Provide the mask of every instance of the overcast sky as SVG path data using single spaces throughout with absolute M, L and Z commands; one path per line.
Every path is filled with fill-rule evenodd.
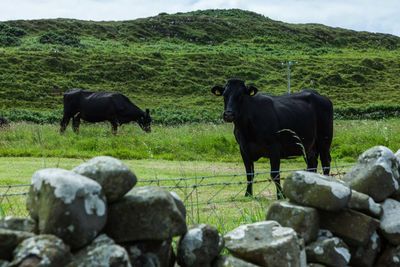
M 156 15 L 161 12 L 173 13 L 204 9 L 218 9 L 237 8 L 254 11 L 276 20 L 295 23 L 321 23 L 327 25 L 351 29 L 394 34 L 400 36 L 400 0 L 263 0 L 145 0 L 0 0 L 0 21 L 19 19 L 61 18 L 72 18 L 88 20 L 128 20 Z

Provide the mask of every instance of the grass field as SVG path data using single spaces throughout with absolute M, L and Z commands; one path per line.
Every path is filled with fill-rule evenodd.
M 176 126 L 165 126 L 155 125 L 151 134 L 145 134 L 137 126 L 129 125 L 121 128 L 117 136 L 111 135 L 109 124 L 82 125 L 80 135 L 74 134 L 70 128 L 65 135 L 58 134 L 58 126 L 49 124 L 41 125 L 25 123 L 14 123 L 9 128 L 0 130 L 0 195 L 6 193 L 26 192 L 27 187 L 9 189 L 3 186 L 19 184 L 29 184 L 30 178 L 35 171 L 42 168 L 56 167 L 71 169 L 93 156 L 102 155 L 110 155 L 120 158 L 135 172 L 139 179 L 138 186 L 151 185 L 158 185 L 177 192 L 185 202 L 188 210 L 188 223 L 206 222 L 218 226 L 223 233 L 241 223 L 253 222 L 264 218 L 265 209 L 275 197 L 275 187 L 269 182 L 256 183 L 254 186 L 256 198 L 251 199 L 243 197 L 245 188 L 244 168 L 232 132 L 232 124 L 195 124 Z M 333 161 L 333 173 L 346 171 L 355 162 L 358 155 L 365 150 L 375 145 L 385 145 L 396 152 L 400 145 L 400 119 L 353 121 L 339 120 L 335 122 L 335 134 L 332 149 Z M 16 196 L 0 201 L 3 211 L 7 214 L 25 215 L 24 204 L 24 197 Z M 292 170 L 304 169 L 305 165 L 301 158 L 287 160 L 283 160 L 281 168 L 283 178 Z M 263 172 L 254 180 L 260 182 L 268 179 L 269 163 L 264 159 L 256 163 L 256 172 Z M 184 178 L 179 180 L 169 178 Z
M 243 197 L 246 188 L 243 164 L 239 162 L 176 161 L 147 159 L 145 160 L 123 160 L 137 176 L 139 181 L 137 186 L 163 186 L 168 190 L 176 192 L 184 202 L 187 209 L 187 217 L 188 223 L 207 223 L 218 226 L 220 231 L 225 232 L 243 223 L 251 223 L 264 219 L 266 209 L 271 201 L 275 200 L 275 187 L 268 179 L 268 164 L 264 162 L 256 163 L 256 171 L 261 173 L 256 175 L 254 187 L 254 198 Z M 70 169 L 85 161 L 81 159 L 62 158 L 8 157 L 0 157 L 0 194 L 11 194 L 27 192 L 29 186 L 9 188 L 5 185 L 30 184 L 30 178 L 35 171 L 42 168 L 51 168 L 56 167 Z M 25 196 L 18 196 L 0 197 L 0 218 L 2 212 L 6 215 L 26 216 L 25 203 Z M 282 165 L 282 177 L 289 175 L 289 170 L 304 169 L 304 163 L 295 161 L 285 161 Z M 333 165 L 333 172 L 344 171 L 350 166 L 340 162 Z
M 121 128 L 116 136 L 111 135 L 111 128 L 109 124 L 81 124 L 80 134 L 76 135 L 69 127 L 64 135 L 59 134 L 57 125 L 49 124 L 14 123 L 8 128 L 0 129 L 0 156 L 7 157 L 37 157 L 50 158 L 54 157 L 86 159 L 98 155 L 108 155 L 123 159 L 141 159 L 191 161 L 226 162 L 241 162 L 238 146 L 234 138 L 232 124 L 187 124 L 175 126 L 168 126 L 154 125 L 151 134 L 146 134 L 136 125 L 126 125 Z M 334 137 L 331 152 L 333 160 L 352 162 L 365 150 L 376 145 L 384 145 L 395 151 L 400 148 L 400 119 L 391 119 L 387 120 L 335 120 Z M 302 161 L 301 157 L 298 161 Z

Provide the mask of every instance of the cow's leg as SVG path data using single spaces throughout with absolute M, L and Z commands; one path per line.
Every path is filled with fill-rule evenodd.
M 78 134 L 79 133 L 80 119 L 80 114 L 78 113 L 77 115 L 73 117 L 72 122 L 73 131 Z
M 110 122 L 112 126 L 112 134 L 115 135 L 117 134 L 118 122 L 115 120 L 114 120 L 110 121 Z
M 307 171 L 313 172 L 317 172 L 318 162 L 318 155 L 316 151 L 312 151 L 308 153 L 307 154 Z
M 248 157 L 241 149 L 241 155 L 245 166 L 247 181 L 247 186 L 245 194 L 245 196 L 252 196 L 253 194 L 253 189 L 254 171 L 254 162 L 248 158 Z
M 317 143 L 319 155 L 321 163 L 323 170 L 323 174 L 325 175 L 329 175 L 330 171 L 331 159 L 330 150 L 331 142 L 331 138 L 326 137 L 324 138 L 322 137 L 317 140 L 318 143 Z
M 324 147 L 324 148 L 320 150 L 320 157 L 321 163 L 323 170 L 324 175 L 329 175 L 330 171 L 331 159 L 330 150 L 329 152 L 329 147 Z
M 249 161 L 244 161 L 245 168 L 246 170 L 247 182 L 247 186 L 245 194 L 245 196 L 252 196 L 253 194 L 253 189 L 254 171 L 254 164 L 253 162 L 248 160 Z
M 277 200 L 278 199 L 282 199 L 285 197 L 284 196 L 280 182 L 280 155 L 279 151 L 275 151 L 271 154 L 270 161 L 271 170 L 270 172 L 271 178 L 273 181 L 276 187 Z
M 66 114 L 65 113 L 60 123 L 60 132 L 61 134 L 65 132 L 67 126 L 70 120 L 70 116 Z

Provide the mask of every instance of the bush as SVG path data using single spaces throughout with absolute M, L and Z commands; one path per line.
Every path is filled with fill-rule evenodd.
M 0 33 L 0 46 L 7 46 L 5 47 L 14 46 L 18 46 L 22 43 L 21 42 L 20 38 L 12 36 L 2 35 Z
M 26 32 L 25 31 L 21 29 L 16 27 L 12 27 L 8 25 L 3 23 L 4 24 L 0 24 L 0 46 L 18 46 L 22 43 L 21 42 L 20 38 L 26 34 Z
M 72 34 L 68 32 L 49 32 L 44 34 L 39 38 L 39 42 L 43 44 L 56 44 L 61 45 L 72 46 L 76 47 L 80 46 L 80 39 L 73 34 Z
M 27 34 L 26 33 L 24 30 L 17 27 L 13 27 L 3 23 L 4 24 L 0 24 L 0 34 L 4 35 L 17 37 L 21 37 Z

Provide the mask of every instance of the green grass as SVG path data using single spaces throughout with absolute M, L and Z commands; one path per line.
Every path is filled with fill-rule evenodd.
M 176 161 L 172 161 L 147 159 L 145 160 L 122 160 L 137 176 L 139 181 L 137 186 L 143 186 L 150 185 L 165 186 L 167 190 L 175 191 L 184 202 L 187 210 L 187 220 L 188 224 L 201 223 L 206 223 L 217 226 L 220 231 L 224 233 L 243 223 L 251 223 L 265 219 L 265 211 L 271 201 L 275 200 L 275 188 L 273 184 L 265 182 L 254 184 L 254 198 L 244 197 L 245 185 L 240 183 L 246 181 L 242 162 Z M 30 184 L 30 179 L 33 173 L 39 169 L 56 167 L 70 169 L 82 163 L 84 159 L 76 159 L 44 157 L 40 158 L 30 157 L 0 157 L 0 194 L 27 192 L 28 186 L 9 189 L 3 186 L 19 184 Z M 25 196 L 10 196 L 6 198 L 0 196 L 0 208 L 5 215 L 28 216 L 25 206 Z M 256 171 L 264 173 L 256 176 L 256 183 L 269 178 L 268 165 L 264 162 L 258 162 L 256 166 Z M 282 163 L 283 177 L 289 174 L 287 170 L 304 169 L 304 163 L 290 161 Z M 166 180 L 169 178 L 184 178 L 188 180 Z M 192 185 L 198 185 L 195 189 Z M 335 167 L 333 172 L 338 171 Z
M 299 63 L 292 68 L 292 91 L 298 91 L 305 87 L 312 87 L 332 99 L 338 116 L 355 118 L 372 113 L 381 118 L 399 115 L 400 106 L 397 101 L 400 89 L 400 64 L 399 56 L 400 38 L 395 36 L 352 31 L 318 25 L 299 25 L 274 21 L 254 13 L 238 10 L 209 10 L 169 15 L 162 14 L 156 17 L 120 22 L 94 22 L 60 19 L 56 20 L 12 21 L 1 24 L 14 27 L 13 33 L 24 32 L 17 37 L 21 45 L 0 47 L 0 112 L 15 121 L 23 120 L 52 122 L 61 115 L 62 103 L 61 92 L 74 87 L 105 91 L 118 91 L 127 95 L 142 108 L 150 107 L 156 123 L 171 124 L 191 122 L 218 122 L 222 106 L 221 99 L 212 96 L 209 89 L 216 84 L 223 84 L 229 77 L 238 77 L 258 86 L 261 92 L 273 94 L 282 94 L 286 92 L 286 70 L 280 63 L 287 60 L 295 60 Z M 40 43 L 41 36 L 51 33 L 68 33 L 79 39 L 80 46 Z
M 116 136 L 111 135 L 111 126 L 107 124 L 82 124 L 80 128 L 80 134 L 76 135 L 69 127 L 64 135 L 59 134 L 57 125 L 52 124 L 12 123 L 10 127 L 0 130 L 0 156 L 7 157 L 52 157 L 85 159 L 99 155 L 108 155 L 123 159 L 143 159 L 189 161 L 241 162 L 238 146 L 233 135 L 233 124 L 214 124 L 206 123 L 171 126 L 154 125 L 151 134 L 146 134 L 136 125 L 126 125 L 120 128 Z M 364 150 L 376 145 L 385 145 L 395 151 L 399 150 L 400 138 L 400 119 L 389 119 L 387 120 L 335 120 L 334 137 L 331 152 L 333 160 L 353 162 Z M 293 161 L 302 162 L 301 157 Z
M 238 148 L 232 133 L 232 124 L 198 124 L 175 126 L 155 126 L 152 133 L 146 134 L 136 126 L 128 125 L 122 128 L 116 137 L 111 134 L 109 124 L 82 124 L 80 135 L 75 135 L 70 128 L 65 135 L 59 135 L 57 125 L 42 125 L 22 123 L 12 123 L 10 128 L 0 130 L 0 194 L 24 192 L 28 187 L 8 189 L 4 185 L 29 184 L 30 178 L 35 171 L 42 168 L 56 167 L 71 169 L 93 156 L 102 155 L 111 155 L 121 158 L 135 172 L 139 179 L 138 186 L 148 185 L 150 180 L 154 180 L 150 185 L 166 186 L 168 190 L 174 190 L 181 196 L 187 207 L 189 224 L 201 222 L 217 225 L 220 231 L 225 232 L 240 224 L 258 221 L 264 218 L 265 209 L 275 197 L 275 187 L 270 183 L 255 183 L 254 188 L 256 197 L 252 199 L 244 197 L 245 184 L 244 168 L 240 158 Z M 345 171 L 355 162 L 358 155 L 365 150 L 376 145 L 384 145 L 396 151 L 400 142 L 400 126 L 399 119 L 351 121 L 343 120 L 335 121 L 335 134 L 332 149 L 332 173 Z M 0 205 L 4 214 L 27 215 L 24 206 L 25 198 L 19 195 L 0 200 Z M 281 168 L 283 178 L 293 170 L 304 169 L 305 165 L 301 158 L 289 160 L 283 160 Z M 264 159 L 256 163 L 256 172 L 262 172 L 254 181 L 268 180 L 269 162 Z M 186 178 L 180 181 L 164 180 L 168 178 Z M 207 178 L 202 177 L 215 175 L 219 177 Z M 194 188 L 196 184 L 205 185 Z
M 140 185 L 151 179 L 182 177 L 197 177 L 195 182 L 205 183 L 200 177 L 205 175 L 243 173 L 244 169 L 230 124 L 221 124 L 222 99 L 211 96 L 210 88 L 232 77 L 238 77 L 256 85 L 262 93 L 281 94 L 286 93 L 286 70 L 280 63 L 291 59 L 299 62 L 292 69 L 292 91 L 298 91 L 305 87 L 311 87 L 333 100 L 336 118 L 395 118 L 382 120 L 336 120 L 332 153 L 334 169 L 355 161 L 360 153 L 374 145 L 384 145 L 396 151 L 400 143 L 400 128 L 398 99 L 400 88 L 400 38 L 392 35 L 358 32 L 312 24 L 302 25 L 278 22 L 254 13 L 238 10 L 209 10 L 168 15 L 164 14 L 150 18 L 119 22 L 93 22 L 63 19 L 26 21 L 12 21 L 0 23 L 0 116 L 5 116 L 13 122 L 9 128 L 0 129 L 0 185 L 28 183 L 33 172 L 44 167 L 60 167 L 69 169 L 94 156 L 109 155 L 123 159 L 139 177 Z M 155 124 L 152 134 L 145 134 L 137 126 L 127 125 L 121 128 L 117 136 L 112 136 L 109 124 L 82 125 L 80 135 L 75 135 L 69 127 L 65 135 L 59 135 L 57 123 L 62 115 L 62 92 L 73 87 L 104 91 L 116 91 L 124 93 L 142 108 L 150 108 Z M 242 198 L 244 185 L 231 185 L 225 188 L 219 183 L 244 181 L 243 175 L 236 177 L 220 177 L 213 180 L 217 185 L 209 187 L 190 188 L 190 181 L 186 182 L 187 189 L 177 190 L 187 205 L 189 222 L 205 222 L 216 225 L 224 232 L 240 224 L 262 220 L 274 190 L 272 185 L 255 184 L 257 199 Z M 25 214 L 23 197 L 14 197 L 11 202 L 0 198 L 0 218 L 4 213 Z M 299 158 L 283 161 L 281 170 L 304 169 L 304 161 Z M 269 171 L 268 160 L 257 162 L 256 171 Z M 196 205 L 212 199 L 212 204 Z M 159 185 L 176 186 L 170 181 Z M 265 174 L 256 180 L 269 177 Z

